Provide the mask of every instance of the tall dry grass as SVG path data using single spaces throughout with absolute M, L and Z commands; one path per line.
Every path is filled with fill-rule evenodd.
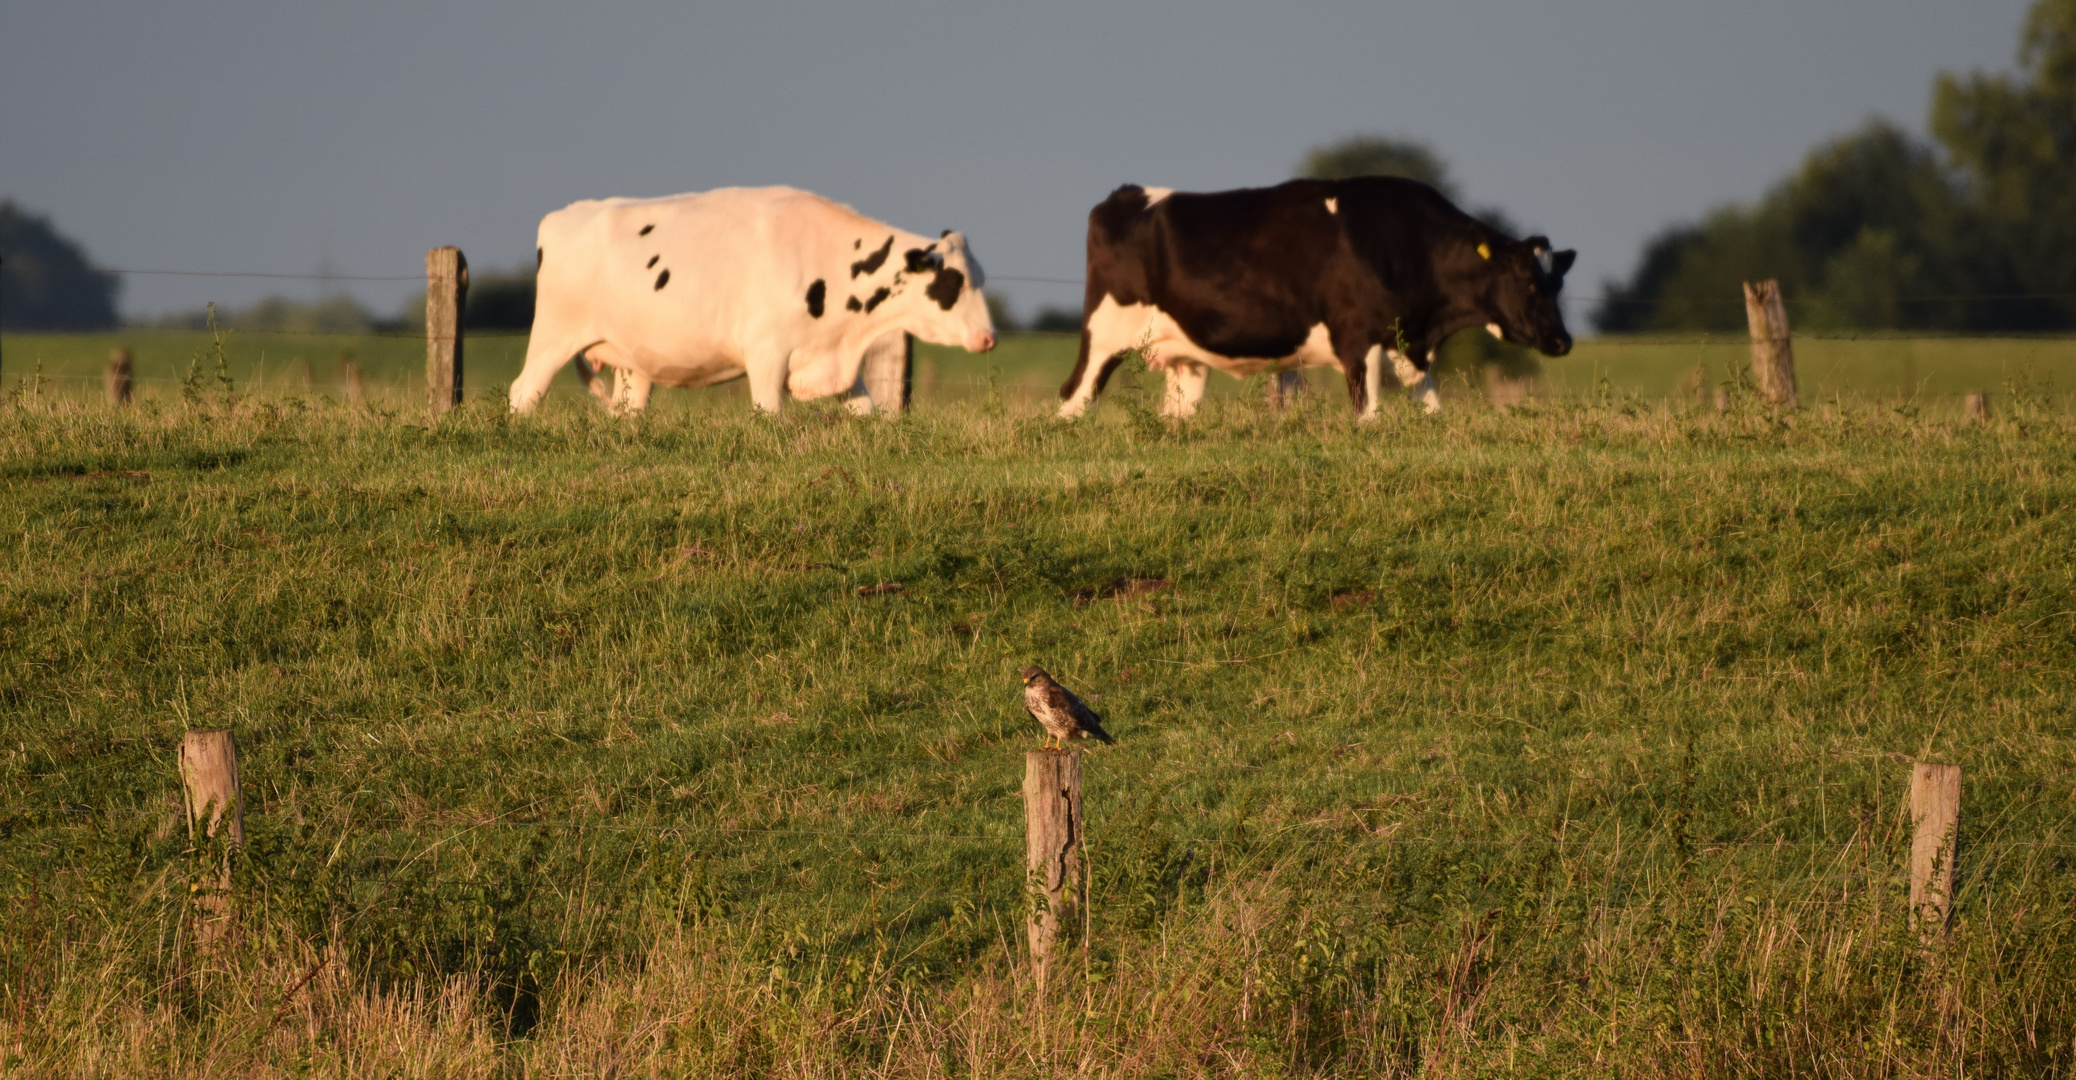
M 803 964 L 750 929 L 695 922 L 645 926 L 643 952 L 564 969 L 540 997 L 538 1022 L 522 1036 L 511 1032 L 509 1006 L 479 972 L 381 986 L 357 973 L 346 955 L 255 925 L 249 910 L 217 945 L 196 946 L 187 926 L 168 983 L 146 985 L 137 941 L 41 942 L 2 1030 L 11 1074 L 29 1076 L 464 1078 L 542 1077 L 1543 1076 L 1729 1076 L 1918 1077 L 2063 1075 L 2072 1057 L 2070 962 L 2076 951 L 2067 887 L 2015 890 L 2022 903 L 1982 895 L 1947 936 L 1912 930 L 1872 842 L 1803 857 L 1874 874 L 1765 901 L 1741 893 L 1747 868 L 1710 868 L 1702 852 L 1627 896 L 1611 896 L 1608 852 L 1558 855 L 1539 904 L 1520 913 L 1466 908 L 1434 923 L 1395 925 L 1376 895 L 1320 889 L 1317 866 L 1295 861 L 1241 868 L 1145 933 L 1090 942 L 1046 1000 L 1039 999 L 1006 923 L 997 946 L 954 977 L 914 980 L 888 955 L 858 967 Z M 2000 869 L 2023 878 L 2059 869 L 2037 860 Z M 1342 860 L 1350 886 L 1365 876 L 1358 859 Z

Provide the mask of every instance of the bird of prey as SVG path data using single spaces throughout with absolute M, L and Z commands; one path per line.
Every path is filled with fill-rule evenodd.
M 1027 709 L 1048 734 L 1047 747 L 1064 749 L 1066 739 L 1093 738 L 1112 745 L 1116 740 L 1102 728 L 1100 718 L 1083 702 L 1039 667 L 1033 665 L 1022 672 L 1025 687 L 1024 700 Z

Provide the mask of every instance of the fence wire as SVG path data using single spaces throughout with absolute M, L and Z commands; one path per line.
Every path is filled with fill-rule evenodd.
M 523 820 L 443 821 L 403 818 L 356 818 L 339 824 L 412 833 L 452 830 L 449 840 L 488 830 L 558 830 L 661 835 L 838 839 L 854 841 L 975 842 L 994 844 L 1022 844 L 1026 836 L 1012 832 L 949 832 L 736 826 L 690 823 L 634 823 L 577 818 Z M 1664 845 L 1669 839 L 1664 830 L 1642 833 L 1636 838 L 1601 839 L 1558 836 L 1487 840 L 1461 837 L 1402 836 L 1388 829 L 1370 829 L 1361 835 L 1305 836 L 1306 826 L 1286 826 L 1250 836 L 1197 836 L 1174 834 L 1163 837 L 1179 845 L 1236 846 L 1295 844 L 1345 847 L 1406 845 L 1487 849 L 1556 848 L 1598 850 L 1621 850 Z M 1686 843 L 1696 851 L 1732 849 L 1806 850 L 1843 849 L 1863 841 L 1865 835 L 1809 840 L 1752 837 L 1720 838 L 1689 836 Z M 21 809 L 8 827 L 22 828 L 36 814 L 94 816 L 159 822 L 185 820 L 178 809 L 61 807 L 34 807 Z M 1970 849 L 2076 850 L 2076 840 L 1972 839 L 1963 845 Z M 2076 827 L 2076 817 L 2051 822 L 2043 831 L 2056 837 Z
M 174 276 L 228 279 L 283 280 L 327 282 L 409 282 L 425 280 L 422 273 L 394 275 L 146 268 L 100 268 L 94 272 L 128 276 Z M 1886 298 L 1882 301 L 1908 305 L 1947 303 L 1998 303 L 2076 300 L 2076 292 L 1967 293 L 1931 294 Z M 1593 305 L 1658 305 L 1687 309 L 1698 307 L 1744 307 L 1743 298 L 1690 298 L 1644 297 L 1616 294 L 1566 297 L 1572 302 Z M 987 276 L 993 280 L 1081 287 L 1086 285 L 1085 279 L 1047 276 L 993 273 Z M 1831 304 L 1825 297 L 1783 297 L 1783 303 L 1790 307 Z M 353 336 L 388 336 L 409 337 L 418 335 L 375 332 Z M 0 326 L 0 330 L 29 333 L 32 328 Z M 272 333 L 333 333 L 298 331 L 254 331 Z M 474 336 L 488 336 L 479 331 Z

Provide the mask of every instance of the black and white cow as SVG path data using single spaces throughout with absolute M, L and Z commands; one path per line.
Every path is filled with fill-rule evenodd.
M 1375 416 L 1384 357 L 1390 357 L 1397 379 L 1432 413 L 1441 405 L 1428 369 L 1437 345 L 1460 329 L 1483 326 L 1496 336 L 1557 357 L 1572 347 L 1556 298 L 1576 252 L 1552 250 L 1544 236 L 1516 242 L 1459 210 L 1433 188 L 1404 178 L 1365 177 L 1339 180 L 1298 180 L 1267 188 L 1193 194 L 1127 184 L 1090 212 L 1081 357 L 1061 390 L 1063 418 L 1085 413 L 1117 365 L 1137 346 L 1168 379 L 1166 413 L 1185 416 L 1195 411 L 1212 367 L 1240 376 L 1332 365 L 1343 370 L 1351 399 L 1362 418 Z
M 644 409 L 653 386 L 704 386 L 747 375 L 754 404 L 775 413 L 787 391 L 800 400 L 844 394 L 860 413 L 874 409 L 859 373 L 868 349 L 899 341 L 901 333 L 978 352 L 993 348 L 996 340 L 981 288 L 982 276 L 960 233 L 947 231 L 934 240 L 893 228 L 817 195 L 789 188 L 725 189 L 660 198 L 585 200 L 545 216 L 538 231 L 536 312 L 523 371 L 510 388 L 511 409 L 525 413 L 538 403 L 556 372 L 574 359 L 589 386 L 592 366 L 610 366 L 617 376 L 608 403 L 618 412 Z

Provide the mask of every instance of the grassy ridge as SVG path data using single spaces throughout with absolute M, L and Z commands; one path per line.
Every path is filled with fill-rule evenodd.
M 1359 430 L 1332 398 L 1278 418 L 1226 398 L 1193 424 L 1170 428 L 1129 391 L 1080 426 L 987 399 L 887 423 L 802 407 L 775 421 L 732 410 L 615 421 L 568 401 L 516 424 L 483 402 L 432 428 L 288 397 L 111 413 L 28 399 L 0 412 L 0 534 L 20 537 L 0 568 L 0 786 L 0 1051 L 32 1072 L 354 1069 L 480 1075 L 521 1067 L 766 1073 L 1039 1074 L 1056 1065 L 1123 1074 L 1464 1072 L 1899 1075 L 2068 1071 L 2076 1025 L 2070 702 L 2076 428 L 2026 407 L 1981 427 L 1869 408 L 1715 414 L 1562 404 L 1421 418 L 1402 408 Z M 1013 673 L 1035 661 L 1093 695 L 1122 741 L 1088 764 L 1095 908 L 1077 1007 L 1039 1016 L 1018 971 L 1021 752 L 1036 744 Z M 244 752 L 249 848 L 239 860 L 241 948 L 230 958 L 198 950 L 188 880 L 204 873 L 167 809 L 181 729 L 231 726 Z M 1926 957 L 1901 919 L 1903 762 L 1923 753 L 1967 768 L 1966 870 L 1954 943 Z

